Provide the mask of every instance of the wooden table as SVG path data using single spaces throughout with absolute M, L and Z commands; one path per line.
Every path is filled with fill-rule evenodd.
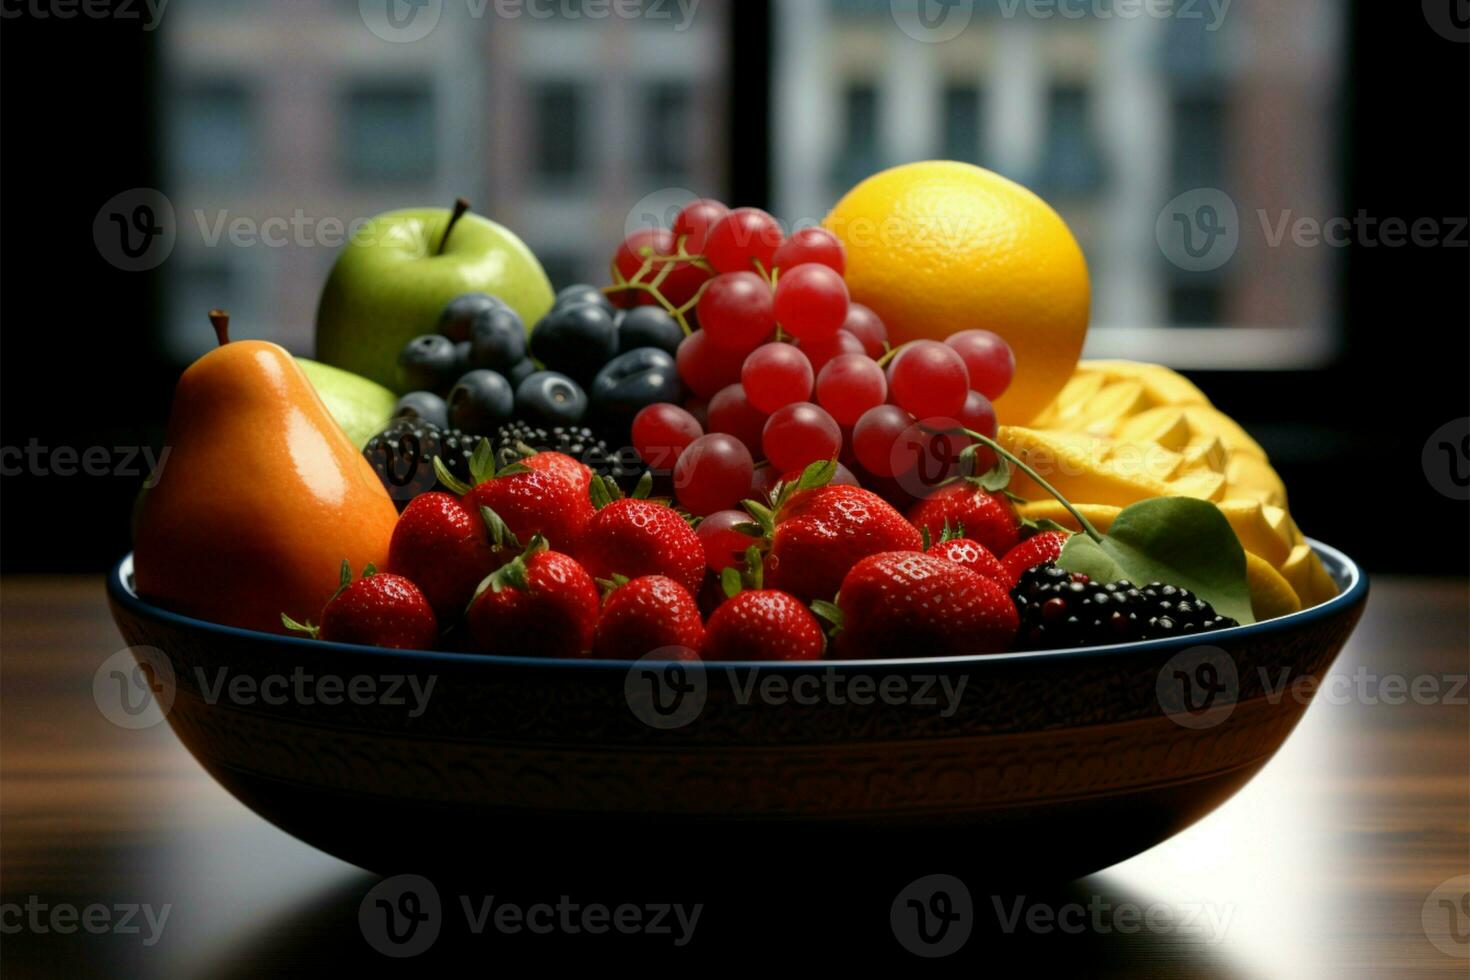
M 1309 977 L 1465 976 L 1470 967 L 1470 905 L 1456 909 L 1470 879 L 1435 889 L 1470 870 L 1470 694 L 1465 683 L 1470 635 L 1470 593 L 1463 581 L 1378 580 L 1363 622 L 1324 690 L 1284 749 L 1243 792 L 1205 820 L 1153 850 L 1054 893 L 1024 896 L 1023 907 L 1043 905 L 1066 924 L 1011 933 L 994 929 L 956 955 L 981 966 L 1021 960 L 1042 975 Z M 6 976 L 213 976 L 393 964 L 369 948 L 357 924 L 358 906 L 376 879 L 292 839 L 236 803 L 201 770 L 164 725 L 129 731 L 106 721 L 92 698 L 92 677 L 103 660 L 124 646 L 106 611 L 99 579 L 0 579 L 0 969 Z M 822 935 L 806 952 L 824 961 L 865 945 L 912 965 L 893 937 Z M 503 948 L 555 956 L 565 949 L 556 936 L 523 937 L 516 943 L 486 934 L 474 966 L 493 970 Z M 695 941 L 677 953 L 725 961 L 764 960 L 760 909 L 752 907 L 749 941 L 740 949 L 708 949 Z M 1008 917 L 1019 896 L 1010 895 L 1000 908 L 976 895 L 977 916 Z M 582 935 L 572 948 L 578 956 L 604 957 L 613 946 Z M 665 953 L 672 944 L 639 936 L 638 957 Z M 92 932 L 66 916 L 91 914 Z

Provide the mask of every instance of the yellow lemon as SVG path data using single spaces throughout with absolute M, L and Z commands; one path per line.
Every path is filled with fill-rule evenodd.
M 941 340 L 959 329 L 990 329 L 1006 339 L 1016 355 L 1016 375 L 996 406 L 1001 421 L 1025 425 L 1055 397 L 1076 369 L 1088 324 L 1090 288 L 1086 263 L 1079 245 L 1059 215 L 1037 195 L 1018 184 L 983 168 L 951 161 L 927 161 L 898 166 L 863 180 L 839 201 L 825 220 L 825 226 L 844 242 L 847 258 L 846 280 L 853 299 L 873 309 L 883 319 L 893 345 L 924 337 Z

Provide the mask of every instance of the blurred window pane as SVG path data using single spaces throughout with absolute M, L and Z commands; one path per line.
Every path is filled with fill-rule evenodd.
M 842 96 L 841 128 L 840 133 L 841 149 L 837 156 L 833 177 L 839 192 L 881 168 L 878 117 L 878 92 L 876 86 L 864 81 L 847 87 Z
M 1044 192 L 1061 196 L 1088 194 L 1096 191 L 1102 183 L 1103 175 L 1102 161 L 1090 129 L 1090 92 L 1082 86 L 1068 84 L 1053 87 L 1048 94 L 1045 154 L 1039 182 Z
M 1171 174 L 1174 189 L 1181 191 L 1197 187 L 1212 187 L 1220 185 L 1224 179 L 1226 116 L 1225 105 L 1217 95 L 1206 91 L 1176 97 L 1171 106 L 1172 151 Z
M 690 138 L 690 94 L 687 85 L 674 82 L 657 82 L 650 85 L 645 97 L 645 105 L 642 117 L 645 127 L 641 137 L 644 156 L 644 169 L 647 175 L 661 180 L 676 181 L 686 179 L 690 166 L 689 142 Z
M 534 179 L 545 181 L 568 181 L 580 175 L 586 165 L 583 94 L 578 84 L 564 81 L 546 81 L 535 84 L 532 100 L 532 110 Z
M 945 158 L 978 164 L 982 156 L 981 139 L 981 94 L 978 86 L 967 84 L 950 84 L 944 90 L 942 108 L 942 154 Z
M 219 80 L 186 84 L 177 97 L 170 133 L 170 158 L 172 167 L 183 181 L 236 181 L 249 173 L 254 159 L 249 99 L 244 85 L 234 81 Z
M 343 169 L 352 181 L 420 182 L 433 177 L 436 164 L 436 140 L 433 95 L 426 82 L 409 81 L 400 83 L 380 82 L 355 85 L 346 96 L 343 143 L 341 150 Z

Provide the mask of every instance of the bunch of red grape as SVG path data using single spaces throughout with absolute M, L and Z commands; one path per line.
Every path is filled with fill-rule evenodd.
M 661 304 L 689 330 L 676 355 L 678 374 L 693 396 L 682 406 L 664 402 L 643 408 L 632 422 L 632 445 L 655 471 L 671 472 L 679 503 L 694 514 L 705 515 L 736 506 L 743 498 L 763 496 L 775 482 L 822 458 L 839 460 L 836 482 L 861 484 L 902 505 L 952 477 L 993 463 L 988 450 L 975 451 L 965 429 L 993 438 L 998 424 L 991 402 L 1009 386 L 1016 364 L 1004 339 L 984 329 L 962 330 L 942 342 L 921 339 L 890 350 L 885 325 L 871 309 L 850 299 L 844 277 L 846 262 L 842 243 L 822 227 L 803 228 L 786 237 L 776 219 L 757 208 L 732 209 L 703 198 L 682 209 L 669 231 L 639 231 L 622 243 L 614 260 L 614 301 Z

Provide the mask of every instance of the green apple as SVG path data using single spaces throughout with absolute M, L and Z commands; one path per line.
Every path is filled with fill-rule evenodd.
M 334 419 L 358 448 L 362 448 L 371 437 L 382 430 L 391 417 L 397 398 L 394 392 L 371 380 L 330 365 L 299 357 L 295 360 L 306 375 Z
M 449 300 L 464 293 L 485 292 L 500 298 L 519 313 L 528 329 L 550 309 L 554 296 L 547 276 L 530 249 L 512 231 L 479 215 L 464 213 L 469 205 L 461 200 L 454 209 L 426 208 L 391 211 L 369 220 L 352 238 L 336 260 L 323 291 L 316 319 L 316 358 L 396 389 L 396 362 L 400 349 L 415 336 L 434 332 L 440 313 Z

